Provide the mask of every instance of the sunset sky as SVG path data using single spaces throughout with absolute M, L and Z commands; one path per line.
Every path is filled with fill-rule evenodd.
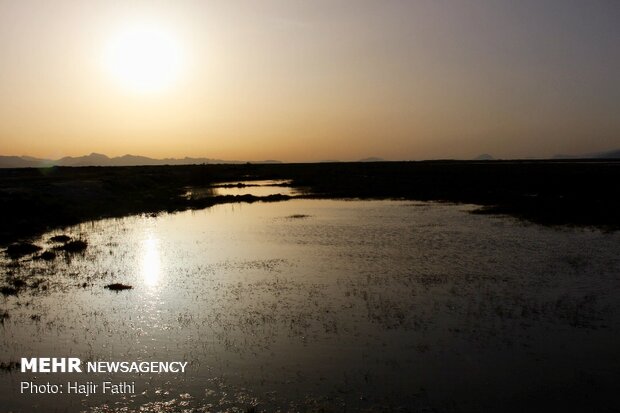
M 116 156 L 128 153 L 156 157 L 203 157 L 246 160 L 277 159 L 285 161 L 353 160 L 373 156 L 389 159 L 471 158 L 483 152 L 506 158 L 551 156 L 558 153 L 586 153 L 620 148 L 620 0 L 485 0 L 337 1 L 307 0 L 138 1 L 0 0 L 0 155 L 27 155 L 51 158 L 82 155 L 95 152 Z

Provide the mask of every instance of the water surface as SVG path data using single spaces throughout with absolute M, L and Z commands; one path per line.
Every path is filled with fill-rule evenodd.
M 511 218 L 471 215 L 472 206 L 388 201 L 293 200 L 279 203 L 226 204 L 199 211 L 102 220 L 73 227 L 63 233 L 88 240 L 89 246 L 84 254 L 62 256 L 51 262 L 27 259 L 3 261 L 4 279 L 25 279 L 29 287 L 16 296 L 3 297 L 1 307 L 9 316 L 0 327 L 3 363 L 27 356 L 73 356 L 88 360 L 189 361 L 186 375 L 96 376 L 88 379 L 136 379 L 137 395 L 129 397 L 24 397 L 18 394 L 18 384 L 26 375 L 16 372 L 0 374 L 0 403 L 6 410 L 23 411 L 53 403 L 59 411 L 122 411 L 244 411 L 253 404 L 266 411 L 422 411 L 542 411 L 565 405 L 584 408 L 613 406 L 620 376 L 619 336 L 620 242 L 619 234 L 580 229 L 556 229 L 524 224 Z M 103 288 L 114 281 L 132 285 L 133 289 L 116 293 Z M 47 248 L 54 233 L 45 234 L 37 243 Z M 57 374 L 48 380 L 62 382 L 68 378 Z

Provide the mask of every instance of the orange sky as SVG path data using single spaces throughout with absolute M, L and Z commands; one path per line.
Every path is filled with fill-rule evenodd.
M 614 1 L 430 1 L 178 1 L 0 1 L 0 154 L 56 158 L 98 152 L 113 156 L 129 153 L 155 157 L 207 157 L 220 159 L 310 161 L 329 159 L 352 160 L 373 156 L 389 159 L 470 158 L 484 152 L 499 157 L 544 157 L 559 153 L 583 153 L 620 148 L 620 5 Z M 161 79 L 132 58 L 152 48 L 158 71 L 172 58 L 158 55 L 165 46 L 138 43 L 140 53 L 131 48 L 113 59 L 121 75 L 110 69 L 110 42 L 132 43 L 120 34 L 146 25 L 169 37 L 178 63 L 171 78 Z M 141 90 L 136 84 L 155 75 L 149 90 Z

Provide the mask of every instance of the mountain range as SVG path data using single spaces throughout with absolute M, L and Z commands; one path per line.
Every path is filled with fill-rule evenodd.
M 237 164 L 246 163 L 246 161 L 234 161 L 206 158 L 172 158 L 156 159 L 143 156 L 127 155 L 111 158 L 103 154 L 92 153 L 89 155 L 74 157 L 64 157 L 56 160 L 48 159 L 36 158 L 28 156 L 0 156 L 0 168 L 18 168 L 35 167 L 68 166 L 76 167 L 85 166 L 128 166 L 151 165 L 179 165 L 202 164 Z M 251 162 L 253 163 L 281 163 L 281 161 L 273 160 L 266 160 L 262 161 Z
M 600 152 L 578 155 L 571 155 L 559 154 L 554 156 L 555 159 L 620 159 L 620 149 L 615 150 Z
M 249 161 L 226 160 L 207 158 L 194 158 L 190 157 L 157 159 L 138 155 L 125 155 L 117 157 L 109 157 L 103 154 L 92 153 L 88 155 L 76 157 L 64 157 L 56 160 L 24 156 L 0 156 L 0 168 L 35 168 L 57 166 L 79 167 L 86 166 L 130 166 L 175 165 L 210 164 L 240 164 L 245 163 Z M 610 151 L 576 155 L 556 154 L 552 159 L 620 159 L 620 149 Z M 358 162 L 381 162 L 386 160 L 375 157 L 371 157 L 358 160 Z M 475 158 L 475 160 L 494 160 L 493 156 L 485 153 Z M 278 160 L 251 161 L 258 164 L 283 163 Z M 326 160 L 320 162 L 340 162 L 336 160 Z
M 620 159 L 620 149 L 607 151 L 573 155 L 561 154 L 557 154 L 552 157 L 552 159 Z M 488 161 L 497 159 L 489 154 L 485 153 L 473 158 L 473 160 L 480 161 Z M 535 158 L 527 158 L 530 159 L 537 159 Z

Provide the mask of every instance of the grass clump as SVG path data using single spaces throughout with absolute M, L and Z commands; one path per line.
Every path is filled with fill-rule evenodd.
M 68 236 L 63 234 L 64 235 L 57 235 L 50 238 L 50 241 L 60 243 L 66 243 L 70 241 L 71 241 L 71 237 Z
M 21 367 L 20 363 L 16 362 L 1 362 L 0 365 L 0 371 L 10 373 L 11 371 L 19 369 Z
M 15 243 L 8 246 L 6 252 L 9 257 L 15 259 L 28 255 L 33 254 L 37 252 L 42 249 L 42 248 L 34 244 L 26 242 L 18 242 L 20 243 Z
M 86 249 L 88 245 L 86 241 L 82 240 L 75 240 L 73 241 L 69 241 L 56 249 L 61 250 L 70 253 L 77 253 L 82 252 Z
M 6 320 L 10 318 L 10 315 L 8 311 L 4 310 L 0 310 L 0 324 L 2 324 L 3 325 L 5 321 Z
M 46 261 L 50 261 L 55 259 L 56 257 L 56 253 L 52 252 L 54 251 L 46 250 L 46 251 L 42 253 L 37 257 L 40 259 L 42 259 Z
M 15 288 L 10 286 L 4 286 L 0 288 L 0 293 L 5 296 L 17 295 L 18 289 Z
M 133 288 L 132 286 L 120 283 L 113 283 L 105 286 L 105 288 L 114 291 L 119 291 L 131 289 Z

